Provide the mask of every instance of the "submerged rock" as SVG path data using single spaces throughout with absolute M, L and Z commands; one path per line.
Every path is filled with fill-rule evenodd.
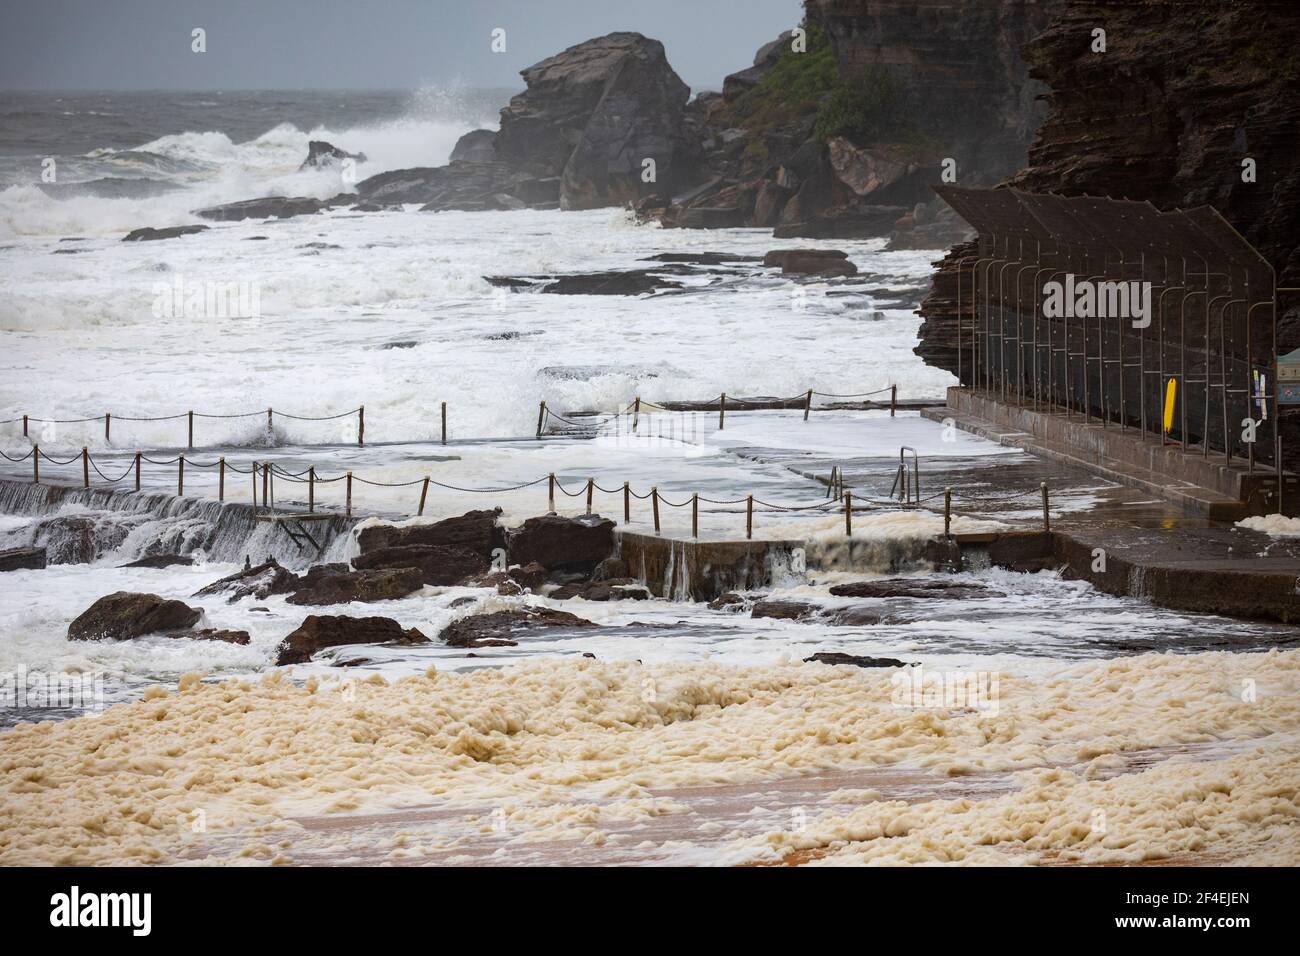
M 423 644 L 429 641 L 418 629 L 404 629 L 394 620 L 383 617 L 364 617 L 309 615 L 296 630 L 289 634 L 278 646 L 276 664 L 280 666 L 307 662 L 318 651 L 328 647 L 356 644 L 398 643 L 405 644 Z
M 206 219 L 221 221 L 241 221 L 247 219 L 289 218 L 300 215 L 315 214 L 327 205 L 321 201 L 310 197 L 278 197 L 274 196 L 228 203 L 197 210 L 194 214 Z
M 122 566 L 130 568 L 165 568 L 175 566 L 192 566 L 193 560 L 192 556 L 177 554 L 159 554 L 142 557 Z
M 915 578 L 911 579 L 892 579 L 854 582 L 832 586 L 829 590 L 832 595 L 842 597 L 888 598 L 914 598 L 960 600 L 1005 597 L 1006 593 L 994 590 L 975 582 L 958 582 L 941 579 Z
M 799 249 L 772 250 L 766 254 L 763 261 L 764 266 L 779 266 L 784 274 L 811 275 L 821 277 L 850 276 L 858 274 L 857 267 L 847 259 L 847 253 L 837 250 Z
M 289 593 L 296 589 L 300 582 L 298 576 L 283 567 L 273 558 L 264 563 L 232 574 L 200 589 L 193 596 L 209 596 L 222 593 L 229 593 L 228 603 L 234 603 L 247 595 L 260 600 L 272 595 Z
M 167 636 L 174 638 L 187 638 L 197 640 L 215 641 L 240 645 L 248 645 L 251 640 L 250 634 L 246 631 L 239 630 L 206 628 L 197 630 L 168 632 Z
M 849 665 L 866 668 L 883 667 L 899 667 L 910 666 L 905 662 L 897 659 L 860 656 L 837 652 L 819 652 L 804 660 L 804 662 L 815 662 L 830 665 Z
M 370 550 L 353 558 L 352 565 L 359 571 L 390 569 L 417 570 L 424 585 L 451 586 L 467 582 L 488 572 L 489 562 L 482 555 L 465 547 L 433 544 L 408 544 Z
M 651 595 L 645 586 L 630 578 L 625 578 L 583 583 L 573 583 L 564 585 L 547 595 L 554 600 L 566 600 L 576 598 L 598 602 L 629 600 L 648 600 Z
M 44 547 L 22 547 L 0 550 L 0 572 L 31 569 L 44 569 L 47 565 L 47 553 Z
M 158 632 L 190 629 L 202 616 L 201 610 L 189 606 L 178 600 L 166 599 L 154 594 L 121 591 L 100 598 L 69 624 L 67 639 L 77 641 L 124 640 Z
M 504 546 L 505 540 L 504 532 L 497 523 L 501 508 L 487 510 L 476 510 L 433 523 L 398 526 L 389 524 L 376 524 L 361 529 L 357 536 L 358 547 L 362 554 L 383 548 L 413 545 L 450 545 L 466 548 L 488 560 L 495 549 Z
M 122 240 L 130 242 L 153 241 L 180 237 L 205 231 L 211 228 L 205 225 L 198 224 L 161 228 L 144 227 L 130 231 Z
M 801 620 L 811 616 L 820 610 L 819 606 L 806 602 L 778 600 L 766 600 L 754 603 L 751 613 L 751 618 L 768 618 L 794 620 Z
M 330 565 L 322 568 L 312 568 L 302 580 L 301 588 L 287 598 L 287 603 L 298 605 L 322 605 L 399 599 L 420 590 L 424 585 L 422 569 L 413 567 L 352 571 L 332 569 Z
M 448 645 L 454 647 L 512 646 L 517 643 L 516 638 L 541 630 L 565 628 L 596 628 L 596 623 L 566 612 L 544 607 L 524 607 L 465 617 L 452 623 L 440 633 L 439 638 Z

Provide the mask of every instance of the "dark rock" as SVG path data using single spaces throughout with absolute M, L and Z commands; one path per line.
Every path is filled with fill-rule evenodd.
M 726 592 L 708 603 L 708 607 L 713 610 L 722 610 L 739 611 L 743 609 L 746 600 L 739 594 L 735 592 Z
M 298 576 L 284 568 L 273 559 L 262 564 L 235 573 L 204 587 L 195 593 L 195 597 L 229 592 L 228 603 L 233 603 L 248 595 L 259 600 L 274 595 L 295 591 L 299 584 Z
M 851 607 L 827 610 L 822 616 L 822 620 L 826 623 L 837 626 L 873 626 L 890 622 L 892 617 L 879 608 L 855 606 Z
M 759 257 L 723 252 L 700 252 L 696 253 L 662 253 L 643 258 L 639 261 L 649 261 L 706 266 L 756 263 L 761 261 Z
M 495 142 L 496 158 L 539 177 L 561 177 L 561 208 L 582 209 L 631 202 L 651 192 L 675 192 L 689 172 L 689 148 L 683 137 L 683 110 L 690 91 L 668 65 L 661 43 L 626 31 L 586 41 L 521 71 L 527 89 L 513 98 L 502 114 Z M 656 182 L 642 183 L 642 161 L 647 158 L 656 160 Z
M 665 290 L 682 288 L 682 284 L 661 275 L 662 270 L 643 269 L 554 276 L 483 276 L 485 280 L 495 286 L 524 291 L 539 291 L 547 294 L 570 295 L 617 295 L 636 296 Z
M 449 158 L 449 162 L 461 161 L 479 163 L 489 163 L 496 161 L 496 151 L 495 147 L 496 131 L 484 129 L 477 129 L 464 134 L 454 146 Z
M 1007 596 L 1003 593 L 974 582 L 955 582 L 942 579 L 914 578 L 910 579 L 892 579 L 854 582 L 832 586 L 829 590 L 832 595 L 841 597 L 878 598 L 914 598 L 964 600 Z
M 490 562 L 477 552 L 461 546 L 429 544 L 410 544 L 372 549 L 353 558 L 353 566 L 360 571 L 384 569 L 417 569 L 424 584 L 439 586 L 451 586 L 461 584 L 486 574 Z
M 614 522 L 596 515 L 585 515 L 579 518 L 547 515 L 528 519 L 523 525 L 510 531 L 508 535 L 509 554 L 514 562 L 524 565 L 536 562 L 550 571 L 562 571 L 590 575 L 598 565 L 612 554 L 614 545 Z
M 748 68 L 726 76 L 723 82 L 722 95 L 724 102 L 733 103 L 742 95 L 756 86 L 770 68 L 777 62 L 782 52 L 790 48 L 792 31 L 785 31 L 777 39 L 763 45 L 756 53 L 752 65 Z
M 107 639 L 124 640 L 152 633 L 190 628 L 201 618 L 202 612 L 177 600 L 170 600 L 151 594 L 128 592 L 116 592 L 99 599 L 69 625 L 67 635 L 69 640 L 94 641 Z
M 594 570 L 592 577 L 592 581 L 604 581 L 630 578 L 630 572 L 626 561 L 616 556 L 611 556 L 600 563 Z
M 197 630 L 168 632 L 166 636 L 174 638 L 185 638 L 197 640 L 215 641 L 239 645 L 248 645 L 252 639 L 248 631 L 206 628 Z
M 363 162 L 367 159 L 363 153 L 349 153 L 327 142 L 314 140 L 309 142 L 308 155 L 299 168 L 303 170 L 311 168 L 320 168 L 335 165 L 345 159 L 351 159 L 357 162 Z
M 548 595 L 553 600 L 566 600 L 576 598 L 599 602 L 629 600 L 645 600 L 650 598 L 649 591 L 641 584 L 629 578 L 594 582 L 565 584 Z
M 453 609 L 462 607 L 471 606 L 477 604 L 479 599 L 471 596 L 464 596 L 453 599 L 447 606 Z
M 412 567 L 354 571 L 327 571 L 320 573 L 314 567 L 302 581 L 301 588 L 287 598 L 287 603 L 298 605 L 322 605 L 399 599 L 421 589 L 424 583 L 422 570 Z
M 0 550 L 0 572 L 30 569 L 44 569 L 47 565 L 47 550 L 42 547 L 24 547 Z
M 248 219 L 289 218 L 300 215 L 315 214 L 325 207 L 325 203 L 310 197 L 278 197 L 274 196 L 229 203 L 197 210 L 194 214 L 206 219 L 221 221 L 240 221 Z
M 891 667 L 898 667 L 909 666 L 904 662 L 897 659 L 860 656 L 836 652 L 819 652 L 804 660 L 804 662 L 816 662 L 831 665 L 849 665 L 866 668 Z
M 455 647 L 509 646 L 516 643 L 514 638 L 528 635 L 539 630 L 591 628 L 598 625 L 570 613 L 543 607 L 525 607 L 469 616 L 454 622 L 442 631 L 438 638 L 448 645 Z
M 520 586 L 535 593 L 539 591 L 547 577 L 547 569 L 538 562 L 534 561 L 527 564 L 510 568 L 506 573 Z
M 364 617 L 309 615 L 296 630 L 289 634 L 277 648 L 277 666 L 309 661 L 316 652 L 327 647 L 356 644 L 377 644 L 384 643 L 423 644 L 429 641 L 418 629 L 404 629 L 394 620 L 382 617 Z
M 130 568 L 164 568 L 174 566 L 192 566 L 193 560 L 192 556 L 177 554 L 157 554 L 143 557 L 122 566 Z
M 764 257 L 763 266 L 780 266 L 784 274 L 812 275 L 822 277 L 847 276 L 856 275 L 858 271 L 855 265 L 847 259 L 847 254 L 837 250 L 792 249 L 771 251 Z
M 777 600 L 766 600 L 757 602 L 752 606 L 751 617 L 756 618 L 767 618 L 797 620 L 808 618 L 819 610 L 818 606 L 806 602 Z
M 417 524 L 402 526 L 383 524 L 366 527 L 359 532 L 357 538 L 359 549 L 362 554 L 383 548 L 411 545 L 436 545 L 461 547 L 480 555 L 485 561 L 491 559 L 493 550 L 505 546 L 505 533 L 496 523 L 502 509 L 497 508 L 490 510 L 477 510 L 429 524 Z
M 153 241 L 174 238 L 197 233 L 208 230 L 210 227 L 203 225 L 188 225 L 175 227 L 159 228 L 146 227 L 133 230 L 124 237 L 123 241 L 135 242 L 142 241 Z
M 472 583 L 473 587 L 494 588 L 501 596 L 518 596 L 524 594 L 524 590 L 506 571 L 496 571 Z

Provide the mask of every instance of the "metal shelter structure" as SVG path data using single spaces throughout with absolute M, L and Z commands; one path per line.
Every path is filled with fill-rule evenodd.
M 1276 277 L 1272 266 L 1211 207 L 1162 212 L 1148 202 L 1032 193 L 1010 188 L 980 189 L 938 185 L 936 192 L 978 232 L 978 253 L 961 258 L 957 274 L 957 374 L 962 385 L 1014 403 L 1123 430 L 1137 429 L 1144 441 L 1180 443 L 1184 452 L 1221 455 L 1227 465 L 1281 472 L 1276 379 Z

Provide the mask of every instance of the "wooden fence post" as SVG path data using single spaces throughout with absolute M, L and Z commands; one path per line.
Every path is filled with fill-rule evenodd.
M 39 445 L 33 445 L 33 483 L 39 485 L 39 464 L 40 452 Z
M 813 389 L 809 389 L 806 394 L 804 412 L 804 421 L 808 421 L 810 412 L 813 393 Z
M 105 433 L 105 441 L 107 444 L 110 440 L 111 434 L 111 413 L 106 412 L 104 417 Z
M 1049 496 L 1048 485 L 1045 481 L 1041 483 L 1041 489 L 1043 516 L 1043 528 L 1044 532 L 1050 532 Z
M 623 485 L 624 513 L 624 525 L 630 523 L 630 490 L 629 483 L 625 481 Z
M 539 412 L 537 425 L 536 436 L 538 438 L 542 437 L 543 426 L 546 413 L 546 404 L 544 400 L 539 403 Z
M 90 487 L 89 472 L 89 460 L 88 449 L 83 446 L 82 454 L 83 472 L 83 481 L 85 489 Z
M 589 478 L 587 483 L 586 494 L 586 514 L 592 514 L 594 479 Z
M 24 414 L 22 417 L 23 425 L 23 436 L 28 438 L 28 415 Z
M 183 497 L 184 483 L 184 466 L 185 462 L 183 453 L 178 456 L 178 497 Z
M 268 407 L 267 412 L 267 431 L 269 437 L 273 432 L 273 412 L 272 408 Z M 264 503 L 265 505 L 265 498 Z
M 692 494 L 692 534 L 693 538 L 698 538 L 698 493 Z
M 951 487 L 945 487 L 944 494 L 944 531 L 945 537 L 950 537 L 951 515 Z
M 641 400 L 638 394 L 635 398 L 633 416 L 633 430 L 634 432 L 638 429 Z
M 351 471 L 348 471 L 346 479 L 346 514 L 349 518 L 352 513 L 352 486 L 353 476 Z
M 187 414 L 188 420 L 188 426 L 187 449 L 193 450 L 194 434 L 194 413 L 191 409 Z
M 251 469 L 252 491 L 252 505 L 255 516 L 257 512 L 257 484 L 258 462 L 253 460 Z
M 270 463 L 263 463 L 262 468 L 262 503 L 263 507 L 269 507 L 271 503 L 269 495 Z
M 447 440 L 447 404 L 444 400 L 441 404 L 441 444 L 446 446 Z
M 891 387 L 890 414 L 891 418 L 895 417 L 897 385 L 893 384 Z
M 657 491 L 657 487 L 652 487 L 651 495 L 652 501 L 654 529 L 656 534 L 660 534 L 660 520 L 658 496 Z
M 753 525 L 753 494 L 747 496 L 746 511 L 746 538 L 751 540 Z
M 851 538 L 852 532 L 852 507 L 851 503 L 852 499 L 851 492 L 844 492 L 844 499 L 846 536 Z
M 725 424 L 726 396 L 725 392 L 722 392 L 720 398 L 719 421 L 719 430 L 724 430 Z
M 308 473 L 309 496 L 308 507 L 309 513 L 314 513 L 314 491 L 315 477 L 314 466 L 309 466 Z
M 219 459 L 219 501 L 224 502 L 224 492 L 225 478 L 226 462 L 224 456 Z
M 556 482 L 554 473 L 550 473 L 548 477 L 548 511 L 555 514 L 555 486 Z
M 358 446 L 364 446 L 365 419 L 364 418 L 364 404 L 358 408 Z
M 428 476 L 426 476 L 423 481 L 418 512 L 418 516 L 422 516 L 425 506 L 430 480 Z
M 135 458 L 135 472 L 134 491 L 139 492 L 141 488 L 141 470 L 142 452 L 137 451 Z

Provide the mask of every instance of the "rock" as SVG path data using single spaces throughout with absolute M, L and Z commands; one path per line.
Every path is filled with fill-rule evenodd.
M 822 615 L 822 619 L 825 623 L 837 626 L 873 626 L 890 622 L 893 617 L 878 608 L 858 606 L 828 610 Z
M 524 565 L 512 567 L 506 572 L 515 582 L 523 588 L 534 592 L 538 592 L 547 579 L 547 569 L 538 562 L 534 561 Z
M 349 153 L 325 141 L 314 140 L 309 142 L 308 155 L 298 169 L 303 170 L 314 168 L 321 168 L 335 165 L 347 158 L 359 162 L 363 162 L 367 159 L 363 153 Z
M 206 628 L 197 630 L 168 632 L 166 636 L 174 638 L 187 638 L 196 640 L 215 641 L 241 645 L 248 645 L 252 639 L 248 631 Z
M 743 609 L 746 600 L 739 594 L 735 592 L 726 592 L 707 604 L 711 610 L 727 610 L 735 612 Z
M 847 254 L 838 250 L 798 249 L 774 250 L 766 254 L 763 261 L 763 266 L 779 266 L 784 274 L 814 275 L 823 277 L 856 275 L 858 271 L 855 265 L 847 259 Z
M 309 615 L 298 628 L 287 636 L 277 648 L 277 666 L 308 662 L 315 653 L 324 648 L 343 645 L 392 643 L 413 644 L 428 643 L 428 638 L 416 629 L 404 629 L 394 620 L 383 617 L 364 617 Z
M 821 213 L 778 225 L 773 231 L 774 238 L 858 239 L 873 238 L 888 235 L 897 219 L 909 210 L 904 206 L 855 206 L 833 208 Z
M 287 598 L 287 603 L 298 605 L 322 605 L 399 599 L 419 590 L 424 586 L 422 570 L 414 567 L 353 571 L 326 571 L 318 574 L 318 568 L 312 568 L 302 580 L 301 588 Z
M 309 197 L 281 197 L 274 196 L 229 203 L 197 210 L 193 213 L 203 218 L 220 221 L 241 221 L 247 219 L 290 218 L 295 216 L 315 214 L 327 205 L 319 200 Z
M 765 600 L 754 603 L 751 613 L 751 618 L 768 618 L 794 620 L 801 620 L 809 617 L 819 610 L 818 606 L 806 602 L 777 600 Z
M 192 556 L 177 554 L 157 554 L 143 557 L 122 566 L 132 568 L 163 568 L 175 566 L 192 566 L 193 560 Z
M 914 162 L 909 162 L 903 151 L 896 147 L 880 147 L 858 148 L 843 137 L 833 137 L 827 141 L 829 162 L 837 177 L 858 196 L 865 196 L 882 190 L 900 181 L 916 168 Z
M 490 510 L 477 510 L 433 523 L 418 523 L 399 526 L 388 524 L 376 524 L 361 529 L 357 536 L 359 550 L 363 554 L 383 548 L 411 545 L 437 545 L 462 547 L 479 555 L 486 561 L 491 559 L 493 550 L 505 547 L 505 532 L 496 524 L 502 509 L 497 508 Z
M 453 148 L 449 158 L 449 162 L 462 161 L 476 163 L 489 163 L 496 161 L 496 151 L 495 147 L 496 131 L 484 129 L 475 129 L 461 136 Z
M 614 522 L 594 514 L 575 518 L 548 515 L 530 518 L 521 526 L 508 532 L 508 550 L 512 560 L 520 564 L 538 563 L 549 571 L 561 571 L 590 575 L 598 565 L 612 554 L 614 545 Z
M 582 209 L 633 202 L 649 192 L 675 192 L 689 173 L 689 149 L 684 139 L 683 118 L 689 90 L 667 63 L 662 44 L 636 33 L 620 32 L 583 42 L 521 71 L 527 89 L 502 110 L 495 146 L 497 159 L 536 176 L 561 177 L 560 208 Z M 642 160 L 654 159 L 656 182 L 642 183 Z
M 357 184 L 358 210 L 366 205 L 387 206 L 403 203 L 421 203 L 421 211 L 432 212 L 453 210 L 474 211 L 521 208 L 520 204 L 537 207 L 558 204 L 559 181 L 544 182 L 500 162 L 469 162 L 457 160 L 440 167 L 422 167 L 390 171 L 368 178 Z
M 724 77 L 722 92 L 722 98 L 727 103 L 733 103 L 742 95 L 756 85 L 786 50 L 790 49 L 792 31 L 785 31 L 776 39 L 759 48 L 750 67 Z
M 940 579 L 915 578 L 911 579 L 891 579 L 854 582 L 832 586 L 829 590 L 832 595 L 842 597 L 889 598 L 916 598 L 962 600 L 999 597 L 1006 597 L 1005 593 L 993 590 L 974 582 L 957 582 Z
M 819 652 L 804 660 L 804 662 L 816 662 L 831 665 L 848 665 L 866 668 L 883 667 L 897 667 L 910 666 L 898 659 L 860 656 L 836 652 Z
M 31 569 L 44 569 L 47 565 L 47 550 L 42 547 L 23 547 L 0 550 L 0 572 Z
M 259 599 L 295 591 L 299 584 L 298 576 L 279 565 L 273 558 L 264 563 L 235 573 L 202 588 L 193 595 L 197 597 L 229 592 L 228 603 L 233 603 L 247 596 Z
M 594 570 L 592 576 L 592 581 L 606 581 L 626 579 L 630 579 L 630 572 L 626 561 L 616 556 L 612 556 L 602 561 Z
M 473 587 L 494 588 L 501 596 L 518 596 L 523 594 L 524 590 L 506 571 L 496 571 L 472 583 Z
M 352 560 L 353 567 L 360 571 L 384 569 L 413 569 L 418 570 L 422 583 L 437 586 L 450 586 L 462 584 L 488 572 L 489 562 L 482 555 L 465 547 L 433 544 L 410 544 L 375 549 L 362 553 Z
M 130 242 L 153 241 L 174 238 L 197 233 L 207 230 L 211 227 L 204 225 L 187 225 L 183 226 L 160 228 L 145 227 L 130 231 L 122 240 Z
M 167 599 L 151 594 L 121 591 L 100 598 L 70 624 L 67 633 L 68 639 L 78 641 L 125 640 L 151 633 L 191 628 L 200 618 L 203 612 L 179 601 Z
M 626 600 L 648 600 L 651 594 L 643 585 L 629 578 L 604 581 L 566 584 L 547 595 L 554 600 L 566 600 L 576 598 L 600 602 Z
M 570 613 L 543 607 L 526 607 L 468 616 L 452 623 L 440 633 L 439 639 L 453 647 L 512 646 L 517 642 L 513 639 L 539 630 L 591 628 L 598 625 Z
M 494 286 L 524 291 L 537 291 L 548 294 L 571 295 L 619 295 L 636 296 L 665 290 L 682 288 L 682 284 L 661 275 L 662 270 L 641 269 L 553 276 L 483 276 L 485 280 Z
M 58 514 L 50 517 L 37 519 L 32 540 L 40 542 L 46 548 L 48 564 L 63 564 L 86 563 L 96 560 L 101 554 L 112 551 L 125 541 L 129 528 L 126 524 L 90 514 Z

